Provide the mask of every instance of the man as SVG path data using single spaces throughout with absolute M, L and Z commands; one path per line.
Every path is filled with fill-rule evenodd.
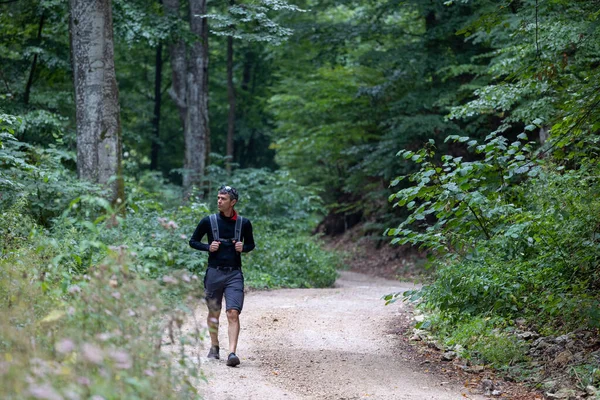
M 236 352 L 240 328 L 239 315 L 242 311 L 244 299 L 244 279 L 242 271 L 241 252 L 249 252 L 255 248 L 251 224 L 249 220 L 238 215 L 234 209 L 239 197 L 237 190 L 229 186 L 223 186 L 218 191 L 217 202 L 219 214 L 205 217 L 199 223 L 189 242 L 190 246 L 195 249 L 209 252 L 208 265 L 204 280 L 205 295 L 209 311 L 207 319 L 211 340 L 211 347 L 207 358 L 220 359 L 219 348 L 218 332 L 223 296 L 225 296 L 228 325 L 229 353 L 226 365 L 233 367 L 241 364 Z M 206 234 L 209 243 L 200 242 Z M 240 229 L 236 239 L 236 221 Z M 211 225 L 211 216 L 214 223 Z

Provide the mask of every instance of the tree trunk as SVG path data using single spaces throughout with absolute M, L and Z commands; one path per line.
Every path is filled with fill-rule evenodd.
M 201 185 L 204 174 L 210 138 L 208 112 L 208 26 L 206 18 L 200 18 L 207 13 L 206 0 L 189 0 L 190 20 L 190 29 L 193 34 L 197 35 L 198 39 L 190 49 L 189 60 L 186 56 L 186 47 L 184 42 L 180 40 L 170 46 L 170 55 L 173 74 L 173 83 L 169 92 L 178 108 L 183 126 L 184 135 L 185 153 L 183 183 L 184 191 L 188 193 L 192 187 Z M 178 16 L 179 12 L 179 0 L 164 0 L 165 10 Z
M 229 107 L 227 139 L 226 156 L 226 169 L 228 173 L 231 173 L 231 165 L 233 161 L 234 153 L 235 114 L 236 100 L 233 79 L 233 37 L 228 35 L 227 42 L 227 86 Z M 230 4 L 234 5 L 234 1 L 232 0 Z
M 150 170 L 158 170 L 158 164 L 159 152 L 161 147 L 160 142 L 160 119 L 162 95 L 162 43 L 159 43 L 156 50 L 155 75 L 154 115 L 153 120 L 153 136 L 151 145 Z
M 200 16 L 207 14 L 207 0 L 190 0 L 190 24 L 191 32 L 198 36 L 198 40 L 191 45 L 187 79 L 187 110 L 184 134 L 185 148 L 185 162 L 184 166 L 185 172 L 183 182 L 184 189 L 188 191 L 194 186 L 201 186 L 206 162 L 206 140 L 209 129 L 208 106 L 208 28 L 207 19 Z
M 244 59 L 244 63 L 243 68 L 241 86 L 240 84 L 242 90 L 247 92 L 249 90 L 249 86 L 252 76 L 253 64 L 253 60 L 254 54 L 249 48 L 246 52 Z
M 186 76 L 187 72 L 186 59 L 186 47 L 184 41 L 180 39 L 169 46 L 169 52 L 172 70 L 172 85 L 169 91 L 171 97 L 177 106 L 181 120 L 185 130 L 186 115 L 187 111 L 186 96 Z M 179 15 L 179 10 L 180 0 L 164 0 L 164 4 L 166 12 L 175 15 Z
M 550 133 L 548 126 L 544 126 L 540 128 L 539 135 L 539 140 L 541 145 L 543 145 L 547 140 L 549 136 L 549 131 Z
M 211 135 L 209 121 L 209 32 L 208 19 L 203 19 L 201 34 L 202 40 L 202 52 L 203 56 L 202 67 L 203 74 L 202 75 L 202 90 L 204 94 L 204 98 L 202 106 L 205 117 L 205 165 L 207 165 L 211 148 Z M 205 15 L 207 12 L 207 0 L 203 0 L 203 11 Z M 205 195 L 208 195 L 208 186 L 205 190 Z
M 124 198 L 124 187 L 121 172 L 122 147 L 118 97 L 118 89 L 115 72 L 111 4 L 111 0 L 70 0 L 70 30 L 76 106 L 77 146 L 77 167 L 79 178 L 98 183 L 107 184 L 110 191 L 110 200 L 114 203 Z
M 205 106 L 206 114 L 206 121 L 205 144 L 205 166 L 208 166 L 210 162 L 211 144 L 211 134 L 208 115 L 209 99 L 209 76 L 208 65 L 209 59 L 208 36 L 209 31 L 208 28 L 208 20 L 205 20 L 203 34 L 205 46 L 203 52 L 205 56 L 205 62 L 203 78 L 203 86 L 206 98 Z M 206 197 L 208 194 L 208 187 L 206 187 L 204 193 Z
M 26 106 L 29 102 L 31 90 L 35 73 L 38 57 L 37 52 L 34 56 L 24 94 L 24 103 Z M 39 46 L 42 38 L 42 31 L 45 19 L 45 14 L 42 14 L 40 19 L 37 37 L 37 43 Z

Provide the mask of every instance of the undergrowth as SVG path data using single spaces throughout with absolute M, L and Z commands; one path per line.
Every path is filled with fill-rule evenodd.
M 399 154 L 420 164 L 420 172 L 395 180 L 398 185 L 405 177 L 412 183 L 392 196 L 396 205 L 406 207 L 411 214 L 401 225 L 388 231 L 396 243 L 411 243 L 433 253 L 434 280 L 419 291 L 389 294 L 387 301 L 403 298 L 415 300 L 428 317 L 419 327 L 429 330 L 451 344 L 459 344 L 464 347 L 464 356 L 502 368 L 525 360 L 523 347 L 513 334 L 516 319 L 524 319 L 528 327 L 543 335 L 562 334 L 579 329 L 596 329 L 600 327 L 600 224 L 600 167 L 589 159 L 575 168 L 569 169 L 550 160 L 536 158 L 525 134 L 518 135 L 521 140 L 510 143 L 502 136 L 491 134 L 482 145 L 465 137 L 453 137 L 449 139 L 467 144 L 477 155 L 474 162 L 451 156 L 436 157 L 433 142 L 418 152 L 404 151 Z
M 309 231 L 316 222 L 320 205 L 316 195 L 298 185 L 285 173 L 262 170 L 241 170 L 227 178 L 224 169 L 212 167 L 210 187 L 198 189 L 183 202 L 181 190 L 152 172 L 126 178 L 127 201 L 113 206 L 104 199 L 102 188 L 77 180 L 69 160 L 73 159 L 71 153 L 44 150 L 18 142 L 5 127 L 0 142 L 0 299 L 0 392 L 5 399 L 39 398 L 54 399 L 197 398 L 197 379 L 205 379 L 195 359 L 207 330 L 198 324 L 183 334 L 183 321 L 194 322 L 189 313 L 202 303 L 202 280 L 208 256 L 189 247 L 189 239 L 201 218 L 216 210 L 216 187 L 222 183 L 238 186 L 242 197 L 237 210 L 253 222 L 257 248 L 242 257 L 247 286 L 259 288 L 331 286 L 337 275 L 338 257 L 322 248 Z
M 49 399 L 118 398 L 196 398 L 194 381 L 203 377 L 191 359 L 198 356 L 193 352 L 180 352 L 176 357 L 161 350 L 164 338 L 170 336 L 174 346 L 181 347 L 189 343 L 199 343 L 206 331 L 199 325 L 194 328 L 191 335 L 183 334 L 179 329 L 186 315 L 187 305 L 198 303 L 200 296 L 197 276 L 186 274 L 165 277 L 160 281 L 144 279 L 130 269 L 130 261 L 125 247 L 109 248 L 102 262 L 87 269 L 85 275 L 73 275 L 61 267 L 45 266 L 48 254 L 40 248 L 48 238 L 38 235 L 34 240 L 27 240 L 17 248 L 8 248 L 0 263 L 0 318 L 4 321 L 0 329 L 0 352 L 3 356 L 0 365 L 0 385 L 3 399 L 39 398 Z M 176 306 L 164 301 L 164 294 L 176 290 L 183 295 Z M 69 286 L 64 286 L 65 276 L 69 276 Z

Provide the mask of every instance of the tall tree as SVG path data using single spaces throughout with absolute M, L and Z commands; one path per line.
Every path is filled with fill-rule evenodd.
M 153 136 L 151 141 L 150 162 L 150 170 L 158 170 L 159 154 L 161 145 L 160 140 L 160 121 L 162 97 L 162 88 L 163 46 L 163 42 L 159 41 L 156 47 L 155 59 L 154 90 L 154 104 L 152 125 L 153 127 Z M 164 3 L 160 0 L 157 2 L 161 5 Z
M 26 106 L 29 102 L 31 90 L 35 74 L 38 60 L 38 53 L 35 53 L 33 57 L 32 63 L 24 94 L 24 102 Z M 45 19 L 45 15 L 43 12 L 40 19 L 38 31 L 37 36 L 37 43 L 41 42 L 42 38 L 42 32 L 44 24 Z
M 280 45 L 292 34 L 291 30 L 284 27 L 278 22 L 282 14 L 289 12 L 302 12 L 303 10 L 282 0 L 275 1 L 269 0 L 250 1 L 246 0 L 231 0 L 221 3 L 222 8 L 227 4 L 226 10 L 217 6 L 214 14 L 209 15 L 211 22 L 211 33 L 226 37 L 225 53 L 227 104 L 227 122 L 225 140 L 216 140 L 225 143 L 224 149 L 226 157 L 225 166 L 230 173 L 235 159 L 242 166 L 241 158 L 249 153 L 257 153 L 252 145 L 255 141 L 253 137 L 254 131 L 247 128 L 253 124 L 240 119 L 242 115 L 252 103 L 243 101 L 251 78 L 249 74 L 252 68 L 253 57 L 245 57 L 243 69 L 242 84 L 242 91 L 237 93 L 235 85 L 235 66 L 234 55 L 236 51 L 243 56 L 245 48 L 250 48 L 252 43 L 259 42 L 265 44 Z M 265 87 L 270 85 L 262 79 L 260 86 Z M 260 131 L 266 131 L 265 127 L 261 127 Z M 262 71 L 268 76 L 268 70 Z M 234 51 L 234 40 L 237 45 Z
M 189 49 L 189 58 L 186 44 L 183 39 L 177 39 L 169 48 L 173 76 L 172 81 L 172 86 L 169 93 L 177 105 L 184 130 L 185 154 L 183 184 L 185 190 L 189 190 L 192 186 L 201 184 L 206 164 L 207 148 L 206 144 L 209 137 L 208 96 L 208 25 L 205 17 L 206 11 L 206 0 L 191 0 L 189 3 L 190 29 L 195 38 Z M 164 0 L 166 11 L 175 16 L 179 15 L 180 0 Z
M 162 95 L 162 67 L 163 63 L 162 54 L 163 45 L 162 42 L 157 45 L 156 51 L 155 74 L 154 87 L 155 85 L 154 96 L 154 101 L 153 130 L 153 137 L 151 143 L 150 170 L 157 170 L 158 166 L 160 146 L 160 119 Z
M 174 42 L 169 45 L 169 53 L 172 70 L 172 84 L 169 93 L 171 97 L 175 102 L 178 108 L 180 117 L 184 125 L 186 120 L 185 116 L 187 107 L 185 102 L 186 90 L 185 92 L 186 84 L 187 67 L 186 62 L 186 48 L 184 40 L 181 38 L 177 38 Z M 175 17 L 179 15 L 180 0 L 164 0 L 164 5 L 167 12 Z
M 110 190 L 110 199 L 114 202 L 124 198 L 124 188 L 121 172 L 122 146 L 117 83 L 115 73 L 111 0 L 70 0 L 71 13 L 70 17 L 71 45 L 76 106 L 77 144 L 77 170 L 80 178 L 99 183 L 107 184 Z
M 227 142 L 226 143 L 226 153 L 227 159 L 226 168 L 229 173 L 231 172 L 231 165 L 234 155 L 235 116 L 235 110 L 236 104 L 235 89 L 233 79 L 233 56 L 234 52 L 233 43 L 233 36 L 229 35 L 227 38 L 227 53 L 226 57 L 227 71 L 227 88 L 229 108 L 228 117 Z M 230 6 L 235 6 L 235 0 L 230 0 Z
M 208 90 L 208 22 L 205 16 L 207 12 L 207 0 L 190 0 L 190 30 L 197 38 L 192 45 L 190 50 L 189 67 L 187 78 L 187 111 L 185 128 L 185 162 L 184 167 L 186 171 L 183 182 L 184 188 L 188 189 L 193 186 L 201 184 L 206 163 L 207 149 L 206 142 L 209 137 Z

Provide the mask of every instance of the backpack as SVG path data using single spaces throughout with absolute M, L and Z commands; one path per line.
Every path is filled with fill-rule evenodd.
M 222 240 L 220 238 L 217 220 L 217 214 L 211 214 L 209 218 L 210 218 L 211 229 L 213 234 L 213 240 L 218 241 Z M 233 239 L 237 242 L 241 241 L 241 232 L 243 217 L 238 215 L 235 226 L 235 235 Z

